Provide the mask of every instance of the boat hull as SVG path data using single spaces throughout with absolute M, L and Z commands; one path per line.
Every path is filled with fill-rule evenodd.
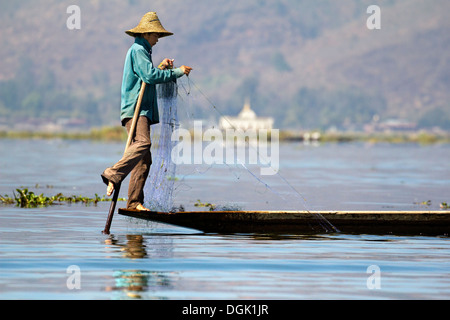
M 446 211 L 310 211 L 197 211 L 169 213 L 165 212 L 144 212 L 133 210 L 119 209 L 119 214 L 129 217 L 190 228 L 209 233 L 234 233 L 297 234 L 331 232 L 333 231 L 327 221 L 338 230 L 345 233 L 388 234 L 441 235 L 448 234 L 450 230 L 450 212 Z

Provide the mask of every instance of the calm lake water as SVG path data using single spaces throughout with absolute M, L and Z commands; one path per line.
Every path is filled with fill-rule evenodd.
M 194 230 L 164 224 L 143 222 L 115 215 L 109 237 L 102 233 L 110 203 L 101 203 L 96 206 L 61 205 L 44 208 L 23 209 L 12 206 L 0 206 L 0 299 L 167 299 L 171 300 L 248 299 L 450 299 L 450 243 L 447 235 L 433 237 L 329 233 L 273 235 L 267 234 L 205 234 Z M 281 144 L 280 149 L 280 176 L 266 177 L 262 183 L 245 170 L 229 166 L 183 166 L 179 168 L 174 194 L 176 204 L 192 210 L 197 200 L 247 209 L 342 210 L 439 210 L 440 202 L 450 202 L 450 145 L 429 146 L 349 143 L 308 146 L 300 144 Z M 16 187 L 28 187 L 36 193 L 93 196 L 106 194 L 99 175 L 105 168 L 119 159 L 123 151 L 123 143 L 100 143 L 85 141 L 41 140 L 0 140 L 0 194 L 12 195 Z M 125 197 L 127 187 L 124 183 L 121 196 Z

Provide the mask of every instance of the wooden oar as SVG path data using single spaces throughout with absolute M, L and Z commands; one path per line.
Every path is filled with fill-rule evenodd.
M 143 96 L 146 88 L 146 83 L 142 81 L 142 85 L 140 91 L 133 118 L 125 149 L 124 154 L 125 155 L 130 145 L 134 135 L 136 128 L 137 120 L 138 120 Z M 118 197 L 120 191 L 121 183 L 119 183 L 113 187 L 115 188 L 113 197 L 111 203 L 108 216 L 103 234 L 110 234 L 110 229 L 115 209 L 117 203 Z

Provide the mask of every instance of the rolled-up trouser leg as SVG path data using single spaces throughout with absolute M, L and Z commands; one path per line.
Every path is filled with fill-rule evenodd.
M 143 203 L 143 190 L 149 171 L 151 163 L 151 156 L 150 149 L 151 145 L 150 134 L 150 125 L 147 117 L 143 116 L 138 118 L 136 126 L 135 134 L 127 151 L 122 158 L 113 166 L 105 170 L 101 176 L 106 185 L 110 181 L 117 185 L 120 183 L 127 177 L 129 173 L 133 171 L 129 185 L 129 191 L 128 208 L 135 208 L 139 203 Z M 127 121 L 126 126 L 128 133 L 130 132 L 131 124 L 132 121 Z

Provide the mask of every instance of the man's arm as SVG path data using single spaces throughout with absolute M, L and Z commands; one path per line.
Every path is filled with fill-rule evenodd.
M 133 55 L 133 60 L 134 70 L 139 77 L 145 82 L 149 84 L 155 84 L 168 82 L 180 77 L 185 74 L 184 70 L 180 68 L 163 70 L 155 68 L 149 57 L 148 53 L 143 50 L 136 50 Z
M 162 70 L 169 69 L 173 69 L 173 65 L 174 59 L 165 59 L 159 64 L 158 68 Z M 184 66 L 179 67 L 183 73 L 184 74 L 189 75 L 189 73 L 193 70 L 191 69 L 193 68 L 182 65 Z

